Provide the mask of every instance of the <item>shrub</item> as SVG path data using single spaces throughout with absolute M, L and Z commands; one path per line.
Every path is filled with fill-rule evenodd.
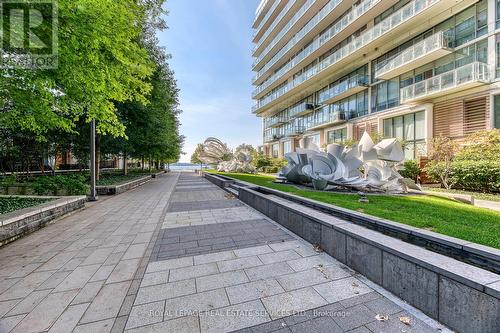
M 500 160 L 500 130 L 494 130 L 479 131 L 469 136 L 464 140 L 463 147 L 457 153 L 455 157 L 456 160 L 472 160 L 476 161 L 483 160 Z
M 286 159 L 282 158 L 272 158 L 274 159 L 270 159 L 271 164 L 270 165 L 263 168 L 263 171 L 266 173 L 276 173 L 280 172 L 283 167 L 287 165 L 288 161 Z
M 83 195 L 87 193 L 88 185 L 87 187 L 86 178 L 82 175 L 74 175 L 70 176 L 47 176 L 37 177 L 31 184 L 31 186 L 37 195 L 49 195 L 56 194 L 58 190 L 65 190 L 68 195 Z
M 415 181 L 416 183 L 418 177 L 420 173 L 420 169 L 418 163 L 414 160 L 408 160 L 404 162 L 404 169 L 399 172 L 403 177 L 411 179 Z
M 454 161 L 452 164 L 452 169 L 451 178 L 455 188 L 461 188 L 459 189 L 487 192 L 500 192 L 500 161 L 498 160 L 474 160 Z

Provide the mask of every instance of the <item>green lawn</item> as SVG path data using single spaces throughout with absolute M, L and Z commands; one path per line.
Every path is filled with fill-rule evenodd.
M 430 187 L 424 186 L 424 190 L 426 191 L 435 192 L 444 192 L 458 194 L 464 194 L 473 196 L 475 199 L 482 200 L 486 200 L 500 202 L 500 194 L 495 194 L 476 192 L 462 190 L 450 189 L 449 190 L 441 188 Z
M 0 214 L 3 214 L 22 209 L 34 206 L 53 200 L 53 199 L 29 198 L 17 197 L 11 196 L 13 197 L 0 197 Z
M 220 174 L 265 187 L 271 188 L 345 208 L 413 226 L 430 230 L 447 235 L 500 249 L 500 212 L 493 211 L 476 207 L 437 196 L 426 196 L 422 195 L 406 196 L 373 195 L 369 197 L 370 203 L 358 203 L 358 195 L 319 192 L 308 190 L 300 189 L 292 185 L 277 184 L 273 183 L 274 177 L 261 175 L 222 173 Z

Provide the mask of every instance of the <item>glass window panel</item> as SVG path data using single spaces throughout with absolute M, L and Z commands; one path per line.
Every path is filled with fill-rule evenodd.
M 393 107 L 399 104 L 399 90 L 400 92 L 399 85 L 399 80 L 400 79 L 396 78 L 391 80 L 388 83 L 388 107 Z
M 417 112 L 415 115 L 415 139 L 418 140 L 425 139 L 425 113 L 426 112 L 422 111 L 421 112 Z
M 413 142 L 409 143 L 407 143 L 404 150 L 405 160 L 411 160 L 415 159 L 415 143 Z
M 471 5 L 471 7 L 460 13 L 456 15 L 455 38 L 455 45 L 457 46 L 465 43 L 475 38 L 475 33 L 476 26 L 475 17 L 475 7 Z
M 500 129 L 500 95 L 496 95 L 498 96 L 494 96 L 494 127 L 498 129 Z
M 415 131 L 414 133 L 415 127 L 414 114 L 409 114 L 404 116 L 404 140 L 411 141 L 415 139 Z
M 404 138 L 403 125 L 403 117 L 401 116 L 397 117 L 395 117 L 393 123 L 393 136 L 399 139 L 403 139 Z
M 388 119 L 384 119 L 383 124 L 383 131 L 384 137 L 391 138 L 393 137 L 392 128 L 392 118 Z

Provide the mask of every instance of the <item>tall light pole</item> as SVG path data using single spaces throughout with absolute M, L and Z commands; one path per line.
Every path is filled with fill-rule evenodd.
M 92 119 L 90 126 L 90 182 L 90 194 L 89 201 L 97 201 L 98 199 L 96 188 L 96 168 L 95 153 L 96 149 L 95 144 L 96 128 L 96 124 L 95 119 Z

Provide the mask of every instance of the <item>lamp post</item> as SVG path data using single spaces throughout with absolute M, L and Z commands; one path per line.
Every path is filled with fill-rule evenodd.
M 90 182 L 90 194 L 89 201 L 97 201 L 98 199 L 96 188 L 96 171 L 95 154 L 96 146 L 95 148 L 96 125 L 95 119 L 92 119 L 90 126 Z

